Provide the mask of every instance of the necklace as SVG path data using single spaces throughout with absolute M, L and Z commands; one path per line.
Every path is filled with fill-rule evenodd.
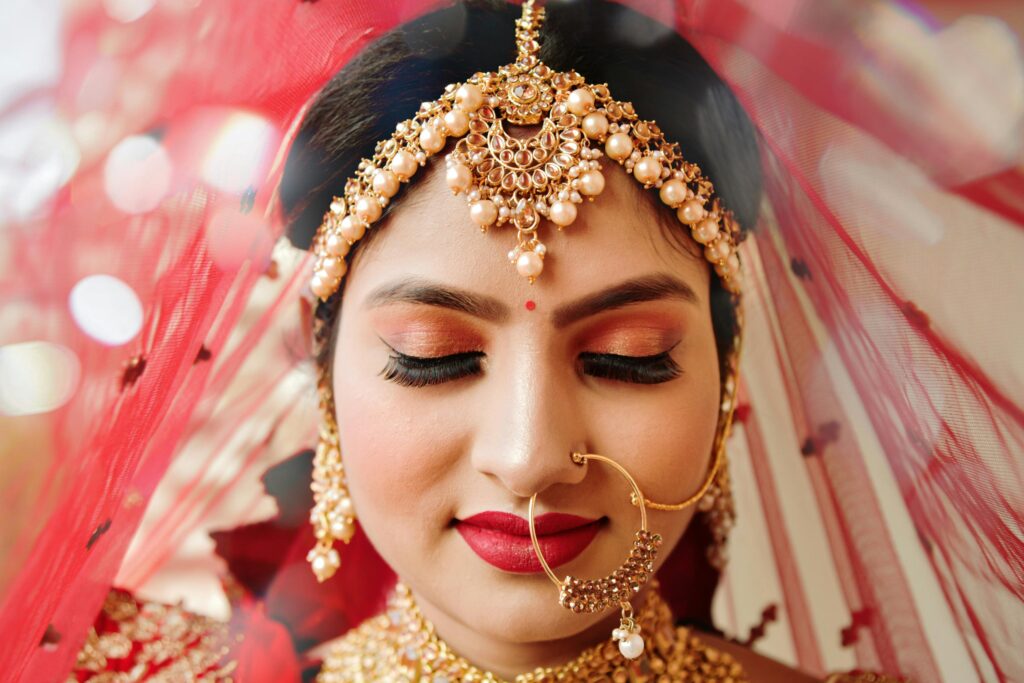
M 504 679 L 474 666 L 458 655 L 439 636 L 417 607 L 408 587 L 399 583 L 390 599 L 386 612 L 350 632 L 331 648 L 317 679 L 318 683 L 351 683 L 357 681 L 426 681 L 430 683 L 506 683 Z M 638 659 L 629 660 L 622 656 L 616 643 L 610 639 L 585 650 L 571 662 L 560 666 L 542 668 L 515 677 L 514 683 L 552 683 L 560 681 L 612 681 L 619 683 L 650 681 L 685 683 L 746 683 L 748 679 L 740 664 L 729 655 L 705 644 L 690 629 L 674 626 L 671 611 L 656 589 L 652 589 L 634 619 L 647 635 L 648 646 Z

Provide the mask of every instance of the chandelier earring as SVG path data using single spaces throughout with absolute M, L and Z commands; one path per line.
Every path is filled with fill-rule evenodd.
M 340 566 L 340 556 L 334 544 L 337 540 L 348 545 L 355 533 L 355 509 L 349 494 L 342 460 L 332 393 L 328 385 L 322 380 L 320 390 L 321 421 L 318 442 L 314 457 L 311 488 L 314 496 L 314 505 L 311 512 L 310 519 L 317 542 L 307 555 L 307 560 L 320 583 L 332 577 Z

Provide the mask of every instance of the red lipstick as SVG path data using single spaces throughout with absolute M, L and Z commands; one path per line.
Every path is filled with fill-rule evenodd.
M 530 537 L 528 520 L 513 514 L 489 511 L 457 521 L 456 528 L 471 549 L 485 561 L 503 571 L 518 573 L 539 573 L 542 569 L 533 547 Z M 591 519 L 563 513 L 546 513 L 535 518 L 538 541 L 549 565 L 555 567 L 567 563 L 582 553 L 592 541 L 600 529 L 600 519 Z

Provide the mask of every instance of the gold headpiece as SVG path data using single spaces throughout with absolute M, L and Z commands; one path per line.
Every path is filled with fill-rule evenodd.
M 450 138 L 458 141 L 447 157 L 447 184 L 455 194 L 465 194 L 472 219 L 483 231 L 492 225 L 512 224 L 517 234 L 517 245 L 507 254 L 518 272 L 532 282 L 541 274 L 546 248 L 537 235 L 542 218 L 562 228 L 576 220 L 578 204 L 601 193 L 605 183 L 599 160 L 603 154 L 625 167 L 645 188 L 658 188 L 661 201 L 675 210 L 678 220 L 688 227 L 730 293 L 740 293 L 739 227 L 697 165 L 683 159 L 677 144 L 666 141 L 656 122 L 639 119 L 631 103 L 613 99 L 606 84 L 590 85 L 576 71 L 556 72 L 538 60 L 538 33 L 545 11 L 526 0 L 516 31 L 518 53 L 516 61 L 493 72 L 475 74 L 462 84 L 449 84 L 438 101 L 424 103 L 414 117 L 398 124 L 392 137 L 377 144 L 373 158 L 361 160 L 355 175 L 347 181 L 342 198 L 335 196 L 314 241 L 315 270 L 310 289 L 323 301 L 336 292 L 347 269 L 345 258 L 350 248 L 381 215 L 384 207 L 432 155 L 444 149 Z M 531 138 L 517 139 L 506 131 L 505 124 L 541 127 Z M 592 144 L 603 144 L 603 152 Z

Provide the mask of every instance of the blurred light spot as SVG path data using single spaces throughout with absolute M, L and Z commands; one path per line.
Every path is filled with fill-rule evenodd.
M 273 246 L 273 240 L 266 225 L 257 215 L 245 214 L 233 207 L 222 207 L 215 212 L 207 224 L 207 240 L 211 257 L 218 267 L 225 271 L 232 272 L 240 268 L 246 261 L 250 261 L 261 271 L 268 265 Z
M 0 170 L 0 224 L 7 220 L 27 220 L 37 215 L 74 173 L 80 162 L 80 152 L 67 123 L 55 115 L 51 108 L 47 106 L 28 107 L 23 111 L 9 117 L 0 131 L 0 156 L 7 161 Z
M 143 16 L 151 10 L 156 5 L 156 0 L 103 0 L 103 6 L 107 13 L 112 19 L 125 23 L 129 23 L 135 21 Z
M 81 115 L 72 122 L 72 132 L 82 152 L 83 157 L 90 160 L 96 158 L 105 151 L 107 137 L 112 125 L 103 112 L 93 111 Z
M 202 166 L 201 176 L 206 182 L 223 191 L 239 195 L 249 187 L 260 185 L 268 156 L 273 153 L 272 145 L 276 140 L 276 128 L 264 118 L 247 112 L 236 112 L 226 118 L 205 156 Z
M 151 137 L 142 134 L 125 138 L 115 146 L 108 156 L 104 169 L 104 185 L 108 196 L 113 204 L 126 213 L 141 213 L 154 209 L 169 190 L 172 171 L 170 159 L 160 143 Z
M 124 344 L 136 336 L 141 328 L 143 320 L 143 307 L 136 294 L 126 283 L 115 277 L 103 273 L 86 277 L 79 281 L 72 290 L 69 297 L 69 304 L 72 316 L 77 324 L 86 334 L 102 343 L 113 346 Z
M 77 357 L 66 347 L 48 342 L 34 341 L 13 344 L 0 347 L 0 414 L 16 416 L 43 413 L 57 409 L 70 399 L 78 385 L 80 376 L 80 367 Z
M 67 123 L 59 119 L 54 119 L 41 129 L 30 151 L 30 170 L 23 179 L 24 183 L 17 206 L 19 215 L 26 217 L 52 198 L 58 190 L 68 182 L 78 167 L 80 160 L 80 152 Z

